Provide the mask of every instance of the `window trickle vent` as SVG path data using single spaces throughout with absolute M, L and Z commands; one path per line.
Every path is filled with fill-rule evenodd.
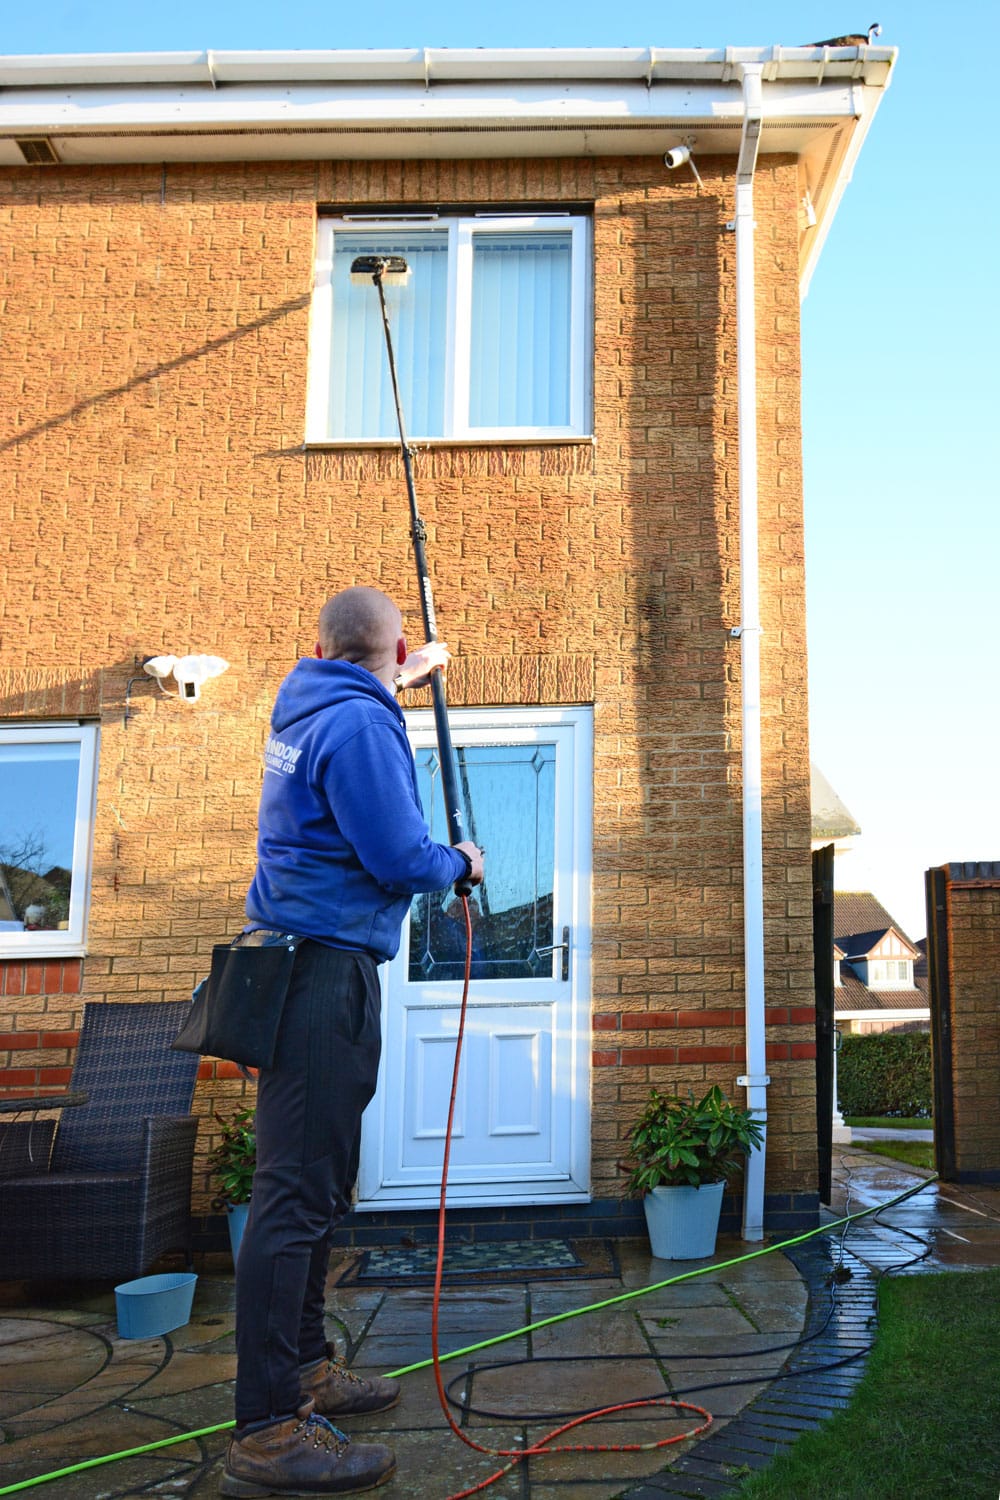
M 46 137 L 16 138 L 16 143 L 26 163 L 36 165 L 45 165 L 58 163 L 59 158 L 50 140 Z

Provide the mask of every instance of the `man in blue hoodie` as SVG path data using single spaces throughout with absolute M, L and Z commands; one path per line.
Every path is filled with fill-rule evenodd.
M 385 1445 L 351 1443 L 327 1418 L 387 1410 L 400 1399 L 397 1380 L 357 1377 L 336 1360 L 324 1330 L 324 1294 L 332 1232 L 349 1207 L 358 1165 L 361 1114 L 375 1091 L 380 1051 L 380 996 L 377 965 L 398 951 L 401 927 L 414 894 L 444 889 L 461 878 L 482 881 L 482 853 L 470 842 L 451 847 L 433 842 L 421 809 L 412 754 L 394 691 L 426 684 L 429 673 L 449 660 L 444 644 L 431 643 L 408 655 L 399 610 L 385 594 L 360 586 L 335 595 L 321 610 L 316 657 L 300 660 L 279 689 L 271 720 L 259 814 L 257 869 L 247 897 L 248 942 L 294 944 L 296 951 L 272 1068 L 260 1070 L 256 1116 L 257 1160 L 251 1208 L 237 1266 L 236 1344 L 236 1426 L 219 1489 L 223 1495 L 344 1494 L 373 1487 L 391 1478 L 396 1461 Z

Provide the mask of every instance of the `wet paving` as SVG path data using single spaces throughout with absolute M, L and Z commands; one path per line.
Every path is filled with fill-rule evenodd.
M 452 1419 L 476 1448 L 455 1437 L 440 1404 L 429 1360 L 432 1293 L 422 1286 L 329 1285 L 328 1331 L 360 1372 L 406 1369 L 403 1401 L 391 1412 L 351 1423 L 353 1436 L 392 1444 L 399 1460 L 396 1477 L 379 1492 L 387 1500 L 444 1500 L 486 1480 L 525 1448 L 580 1412 L 638 1400 L 689 1400 L 713 1414 L 712 1429 L 694 1444 L 683 1437 L 701 1418 L 667 1404 L 610 1414 L 558 1440 L 589 1450 L 525 1458 L 483 1493 L 495 1500 L 606 1500 L 727 1492 L 740 1465 L 755 1467 L 849 1400 L 871 1341 L 874 1285 L 887 1268 L 906 1274 L 1000 1266 L 1000 1188 L 965 1189 L 932 1182 L 905 1202 L 797 1246 L 730 1266 L 723 1263 L 758 1247 L 723 1238 L 711 1263 L 653 1260 L 645 1241 L 619 1241 L 614 1274 L 585 1279 L 529 1279 L 446 1289 L 441 1312 L 442 1379 L 449 1389 Z M 201 1263 L 190 1324 L 160 1339 L 120 1340 L 111 1287 L 0 1285 L 0 1495 L 9 1486 L 170 1436 L 177 1444 L 48 1480 L 30 1492 L 63 1500 L 150 1495 L 201 1498 L 216 1494 L 231 1412 L 234 1365 L 232 1268 L 220 1256 Z M 917 1169 L 840 1147 L 835 1162 L 834 1218 L 881 1204 L 920 1180 Z M 663 1287 L 677 1273 L 704 1269 L 708 1273 Z M 576 1318 L 562 1314 L 611 1301 Z M 682 1440 L 668 1449 L 651 1446 L 673 1436 Z M 837 1286 L 840 1265 L 853 1273 Z

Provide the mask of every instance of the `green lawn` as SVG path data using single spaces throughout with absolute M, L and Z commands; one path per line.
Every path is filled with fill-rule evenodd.
M 845 1116 L 845 1125 L 863 1128 L 916 1129 L 933 1129 L 933 1119 L 925 1117 L 882 1117 L 860 1116 Z
M 884 1279 L 879 1296 L 880 1327 L 867 1370 L 848 1407 L 817 1432 L 804 1434 L 790 1452 L 744 1483 L 738 1491 L 741 1500 L 996 1500 L 1000 1486 L 1000 1270 Z
M 899 1161 L 903 1163 L 933 1171 L 935 1167 L 935 1156 L 933 1142 L 902 1140 L 897 1141 L 887 1140 L 869 1141 L 855 1140 L 851 1142 L 850 1149 L 866 1152 Z

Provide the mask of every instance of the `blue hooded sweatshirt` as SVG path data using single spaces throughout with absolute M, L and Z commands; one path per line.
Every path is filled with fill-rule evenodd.
M 272 716 L 259 813 L 257 870 L 247 896 L 249 924 L 302 934 L 339 948 L 366 951 L 378 961 L 392 958 L 398 950 L 401 926 L 414 893 L 441 890 L 467 872 L 462 854 L 432 841 L 421 809 L 414 762 L 400 709 L 389 691 L 367 669 L 343 660 L 301 659 L 279 688 Z

